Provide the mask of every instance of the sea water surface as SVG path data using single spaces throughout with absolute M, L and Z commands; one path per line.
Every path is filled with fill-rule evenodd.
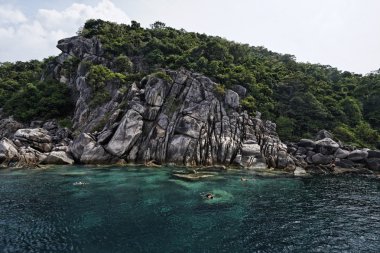
M 49 169 L 17 170 L 0 170 L 0 252 L 108 252 L 305 252 L 380 252 L 380 181 L 356 177 L 312 177 L 308 178 L 264 177 L 245 171 L 234 171 L 219 173 L 214 177 L 195 182 L 183 181 L 172 177 L 173 168 L 111 167 L 54 167 Z M 214 199 L 204 199 L 204 194 L 210 192 L 216 195 Z M 249 181 L 240 181 L 241 177 L 247 177 Z

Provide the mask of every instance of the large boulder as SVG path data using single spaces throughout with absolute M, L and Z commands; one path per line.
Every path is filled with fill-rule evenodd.
M 296 168 L 293 173 L 294 173 L 294 176 L 305 176 L 309 175 L 304 168 L 300 167 L 296 167 Z
M 334 138 L 333 134 L 329 132 L 326 130 L 321 130 L 316 134 L 315 139 L 316 141 L 321 140 L 327 138 L 334 139 Z
M 29 146 L 25 147 L 21 147 L 19 152 L 20 156 L 20 160 L 17 165 L 20 166 L 36 166 L 42 162 L 46 157 L 47 155 Z
M 24 128 L 24 126 L 22 123 L 18 122 L 11 117 L 3 119 L 0 120 L 0 138 L 6 137 L 7 138 L 12 138 L 15 132 L 19 129 Z
M 50 136 L 48 131 L 42 128 L 36 128 L 32 129 L 18 129 L 14 135 L 14 138 L 19 141 L 25 146 L 29 146 L 39 151 L 44 152 L 50 152 L 53 146 L 51 136 Z
M 116 162 L 120 160 L 115 158 L 111 155 L 112 154 L 107 153 L 105 149 L 100 145 L 94 142 L 91 142 L 90 144 L 86 146 L 83 153 L 80 159 L 80 163 L 87 164 L 105 164 L 114 163 Z
M 315 148 L 316 144 L 313 140 L 307 139 L 301 139 L 298 143 L 297 145 L 300 147 L 305 147 L 303 148 L 311 149 L 311 150 Z
M 225 103 L 230 107 L 235 109 L 239 107 L 240 103 L 240 99 L 238 94 L 234 91 L 228 89 L 226 92 L 225 97 Z
M 347 168 L 349 169 L 354 168 L 355 164 L 353 161 L 346 159 L 338 159 L 335 163 L 336 166 L 342 168 Z
M 201 131 L 202 123 L 195 119 L 195 118 L 188 116 L 183 116 L 179 121 L 175 129 L 175 132 L 179 134 L 183 134 L 189 136 L 193 138 L 199 138 L 200 132 Z
M 142 133 L 143 123 L 143 119 L 141 115 L 137 112 L 132 109 L 127 111 L 115 133 L 107 145 L 106 150 L 110 153 L 118 157 L 123 157 L 121 156 L 127 155 L 128 151 L 130 151 Z
M 337 149 L 339 148 L 339 144 L 330 138 L 325 138 L 317 141 L 316 142 L 316 150 L 320 153 L 324 155 L 329 155 L 334 154 Z
M 241 151 L 241 156 L 239 156 L 240 161 L 239 162 L 240 165 L 246 168 L 262 167 L 266 167 L 266 162 L 264 156 L 262 155 L 260 146 L 257 142 L 251 141 L 246 141 L 246 142 L 242 144 Z
M 0 164 L 7 166 L 12 162 L 15 162 L 19 160 L 19 153 L 17 148 L 15 144 L 10 140 L 6 138 L 2 138 L 0 141 Z
M 103 52 L 100 41 L 95 36 L 90 39 L 91 38 L 87 38 L 80 36 L 75 36 L 73 37 L 59 40 L 58 43 L 57 48 L 58 48 L 67 55 L 74 56 L 79 58 L 83 58 L 87 55 L 102 55 Z
M 379 171 L 380 171 L 380 158 L 370 158 L 366 160 L 367 166 L 370 170 Z
M 366 151 L 368 152 L 368 158 L 380 158 L 380 151 L 378 150 L 370 150 Z
M 185 161 L 186 152 L 188 151 L 188 147 L 192 139 L 191 137 L 182 135 L 174 135 L 170 142 L 168 146 L 167 157 L 167 161 L 170 163 L 183 164 Z
M 351 152 L 340 148 L 339 147 L 335 153 L 335 157 L 338 158 L 343 159 L 347 158 L 350 153 Z
M 315 164 L 324 164 L 322 165 L 330 164 L 333 160 L 334 159 L 333 156 L 329 155 L 324 155 L 320 153 L 318 153 L 312 156 L 312 162 Z
M 65 165 L 71 165 L 75 162 L 74 161 L 67 152 L 63 151 L 53 151 L 49 153 L 45 159 L 40 162 L 43 164 L 48 164 Z
M 75 138 L 73 142 L 69 147 L 70 152 L 72 155 L 75 161 L 80 162 L 81 157 L 85 149 L 90 143 L 94 142 L 94 140 L 89 134 L 83 133 L 76 138 Z
M 84 164 L 104 164 L 109 163 L 115 160 L 111 154 L 107 153 L 101 145 L 97 143 L 93 137 L 86 133 L 82 133 L 79 137 L 75 139 L 69 148 L 72 155 L 76 162 Z
M 368 156 L 368 152 L 364 150 L 355 150 L 351 152 L 350 152 L 347 158 L 350 160 L 355 161 L 360 161 L 366 159 Z
M 233 85 L 231 89 L 237 93 L 241 98 L 244 98 L 246 96 L 247 90 L 246 88 L 240 85 Z
M 166 92 L 167 88 L 164 80 L 153 77 L 148 80 L 145 91 L 145 99 L 147 103 L 148 104 L 152 106 L 160 106 L 163 104 L 166 94 Z

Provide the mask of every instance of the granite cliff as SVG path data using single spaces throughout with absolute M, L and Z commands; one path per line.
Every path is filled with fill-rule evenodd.
M 353 150 L 333 140 L 334 137 L 324 132 L 314 140 L 304 140 L 286 145 L 280 140 L 276 132 L 276 124 L 262 119 L 257 111 L 254 116 L 241 108 L 240 101 L 247 95 L 244 86 L 236 85 L 229 89 L 225 89 L 204 75 L 183 69 L 175 70 L 163 69 L 134 81 L 121 83 L 117 77 L 102 81 L 101 89 L 89 79 L 91 65 L 104 66 L 110 69 L 115 68 L 115 62 L 106 58 L 100 41 L 94 37 L 90 39 L 78 36 L 58 41 L 58 48 L 63 52 L 48 67 L 43 78 L 52 78 L 66 84 L 72 90 L 75 108 L 72 118 L 72 130 L 59 127 L 56 121 L 34 121 L 27 125 L 22 124 L 10 118 L 1 119 L 0 163 L 4 166 L 26 166 L 42 164 L 74 164 L 150 163 L 159 164 L 171 164 L 183 166 L 213 166 L 217 165 L 238 166 L 245 168 L 268 167 L 286 170 L 297 174 L 337 172 L 336 167 L 340 167 L 361 173 L 371 173 L 380 169 L 379 151 L 361 150 Z M 73 59 L 77 61 L 74 71 L 68 74 L 63 65 Z M 143 68 L 138 59 L 132 59 L 131 64 L 134 68 Z M 107 99 L 101 99 L 94 103 L 94 98 L 103 96 Z

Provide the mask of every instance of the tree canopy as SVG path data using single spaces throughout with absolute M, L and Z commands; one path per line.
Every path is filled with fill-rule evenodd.
M 138 76 L 155 72 L 160 68 L 177 69 L 181 67 L 207 75 L 226 89 L 238 84 L 247 88 L 247 95 L 241 102 L 243 108 L 254 114 L 256 110 L 262 112 L 263 117 L 277 123 L 280 136 L 284 140 L 296 140 L 313 136 L 319 129 L 327 129 L 346 142 L 361 146 L 379 146 L 380 116 L 380 71 L 364 75 L 342 71 L 330 66 L 297 62 L 293 55 L 275 53 L 263 47 L 257 47 L 226 40 L 220 37 L 174 29 L 161 22 L 157 21 L 148 28 L 143 28 L 137 21 L 132 21 L 130 25 L 92 19 L 86 22 L 79 35 L 89 38 L 96 36 L 100 39 L 105 53 L 104 56 L 114 63 L 112 72 L 129 73 Z M 8 108 L 5 105 L 9 99 L 20 91 L 31 92 L 29 82 L 36 86 L 45 62 L 32 61 L 24 63 L 3 63 L 0 67 L 0 107 Z M 93 68 L 93 76 L 102 79 L 98 74 L 110 72 L 106 69 Z M 123 76 L 115 74 L 118 78 Z

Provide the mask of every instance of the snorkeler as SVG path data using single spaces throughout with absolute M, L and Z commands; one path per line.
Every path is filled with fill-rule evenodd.
M 205 197 L 208 199 L 213 199 L 214 197 L 215 196 L 211 193 L 206 193 Z

